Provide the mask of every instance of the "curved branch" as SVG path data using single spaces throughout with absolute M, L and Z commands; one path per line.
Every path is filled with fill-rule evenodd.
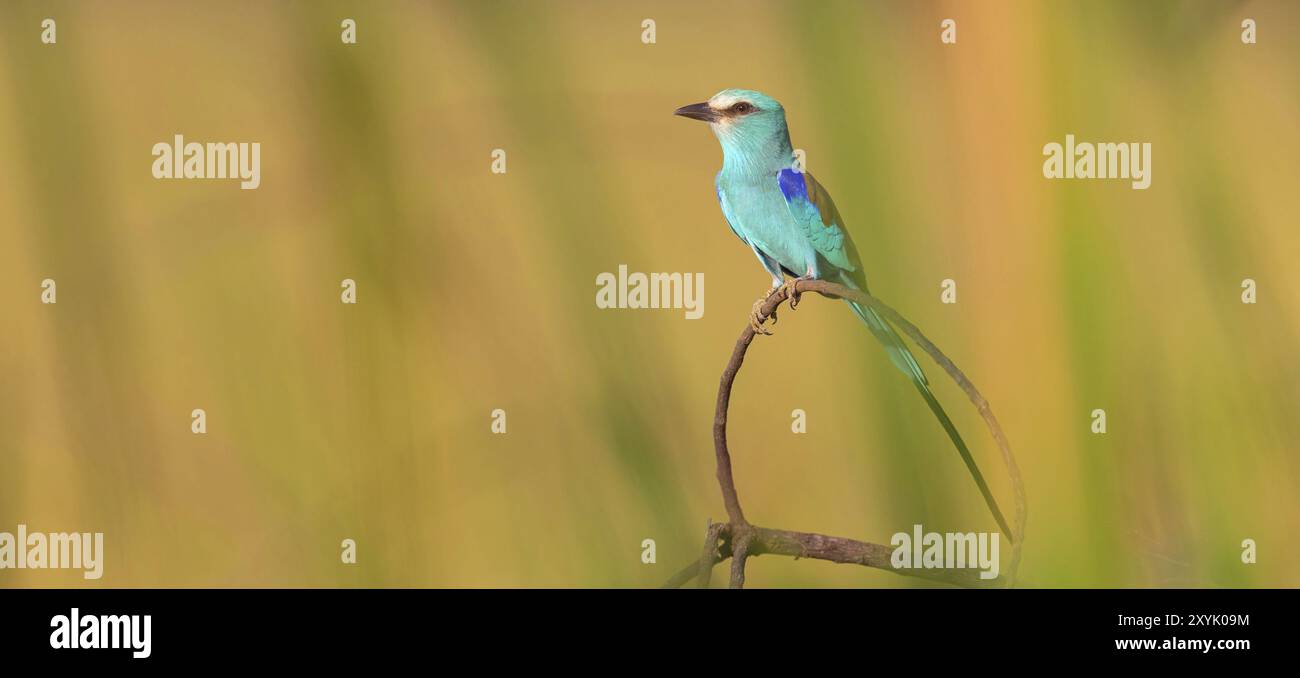
M 731 571 L 731 588 L 743 588 L 746 559 L 757 555 L 772 554 L 854 564 L 967 587 L 1012 586 L 1019 565 L 1026 521 L 1027 505 L 1021 476 L 1008 442 L 987 401 L 958 367 L 901 314 L 869 294 L 824 280 L 795 281 L 773 290 L 756 311 L 760 322 L 776 318 L 776 310 L 793 292 L 792 309 L 797 305 L 801 293 L 811 291 L 832 299 L 845 299 L 874 308 L 905 333 L 941 367 L 967 395 L 980 414 L 998 446 L 1015 492 L 1016 521 L 1011 561 L 1005 576 L 983 581 L 976 570 L 918 569 L 897 570 L 890 562 L 892 547 L 833 536 L 778 530 L 750 525 L 743 514 L 735 487 L 726 435 L 726 427 L 731 389 L 756 330 L 748 324 L 738 339 L 720 381 L 714 421 L 714 443 L 719 485 L 729 517 L 728 525 L 710 524 L 703 557 L 677 573 L 664 586 L 672 589 L 697 576 L 704 587 L 714 564 L 729 557 L 733 559 Z
M 713 427 L 714 442 L 717 467 L 716 474 L 730 522 L 734 525 L 747 525 L 734 484 L 731 462 L 727 444 L 727 434 L 726 429 L 730 395 L 734 381 L 743 361 L 748 347 L 755 335 L 752 328 L 746 328 L 736 343 L 730 360 L 721 377 L 718 394 Z

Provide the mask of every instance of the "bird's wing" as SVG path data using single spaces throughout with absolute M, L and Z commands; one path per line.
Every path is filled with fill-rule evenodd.
M 828 263 L 849 274 L 865 291 L 866 285 L 861 264 L 857 251 L 843 226 L 843 222 L 829 194 L 814 178 L 810 173 L 785 169 L 777 174 L 778 185 L 794 220 L 813 247 Z

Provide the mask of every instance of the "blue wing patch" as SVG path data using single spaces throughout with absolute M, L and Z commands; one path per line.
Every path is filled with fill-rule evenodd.
M 787 202 L 800 198 L 804 200 L 808 200 L 807 188 L 803 173 L 798 172 L 790 168 L 781 170 L 778 176 L 778 181 L 780 189 Z

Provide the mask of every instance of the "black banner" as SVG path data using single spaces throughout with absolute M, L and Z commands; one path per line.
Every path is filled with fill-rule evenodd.
M 44 666 L 120 663 L 129 666 L 238 666 L 265 659 L 325 666 L 398 661 L 463 660 L 491 652 L 491 660 L 505 665 L 565 651 L 578 665 L 614 653 L 632 666 L 710 647 L 745 648 L 753 661 L 779 661 L 784 652 L 850 657 L 865 652 L 928 663 L 970 660 L 1002 661 L 1045 653 L 1118 662 L 1224 660 L 1238 662 L 1283 658 L 1294 642 L 1287 610 L 1298 600 L 1295 591 L 1243 590 L 1031 590 L 997 591 L 907 590 L 702 592 L 442 590 L 386 590 L 9 590 L 0 592 L 0 645 L 6 658 L 26 659 Z

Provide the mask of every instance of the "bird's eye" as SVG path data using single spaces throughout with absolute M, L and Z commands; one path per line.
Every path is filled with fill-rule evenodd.
M 753 105 L 747 102 L 739 102 L 733 106 L 732 110 L 740 114 L 746 114 L 752 112 L 754 109 Z

